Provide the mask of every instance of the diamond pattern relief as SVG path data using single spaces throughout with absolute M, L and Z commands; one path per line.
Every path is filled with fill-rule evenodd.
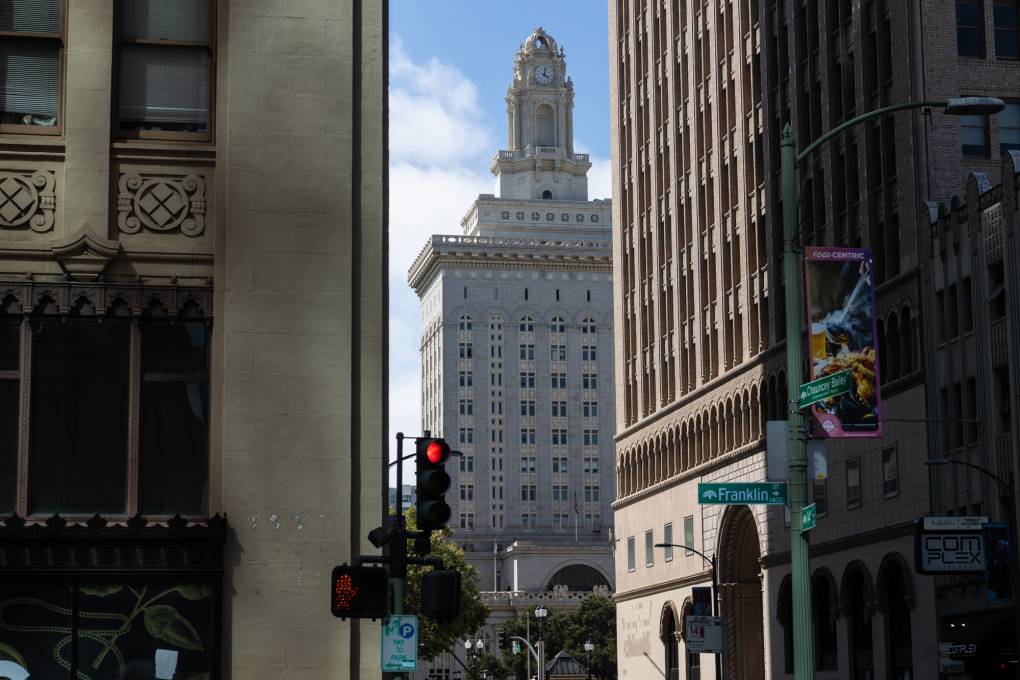
M 120 177 L 118 204 L 118 222 L 120 230 L 125 233 L 137 233 L 144 226 L 148 231 L 167 232 L 179 229 L 186 236 L 196 236 L 205 230 L 205 179 L 197 175 L 177 176 L 154 176 L 126 173 Z
M 11 171 L 0 171 L 0 227 L 13 228 L 28 226 L 36 231 L 46 231 L 53 227 L 55 205 L 54 192 L 55 180 L 52 172 L 42 171 L 31 172 Z

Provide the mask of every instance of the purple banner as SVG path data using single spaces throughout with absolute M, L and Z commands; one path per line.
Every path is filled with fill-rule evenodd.
M 849 392 L 819 402 L 810 407 L 815 437 L 881 437 L 880 404 L 880 387 L 872 258 L 870 250 L 832 247 L 807 247 L 805 251 L 805 267 L 810 380 L 848 369 L 852 372 L 853 386 Z

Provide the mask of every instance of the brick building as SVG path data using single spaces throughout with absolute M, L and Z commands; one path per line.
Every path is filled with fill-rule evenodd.
M 722 612 L 727 617 L 730 678 L 787 678 L 792 671 L 788 535 L 783 510 L 754 506 L 698 506 L 695 495 L 697 482 L 766 480 L 765 422 L 784 418 L 786 396 L 778 133 L 785 122 L 793 124 L 799 148 L 851 117 L 893 103 L 944 99 L 961 95 L 995 95 L 1013 102 L 998 119 L 954 118 L 927 109 L 902 112 L 847 131 L 799 168 L 801 244 L 870 247 L 875 256 L 884 432 L 882 438 L 827 441 L 829 479 L 810 490 L 821 517 L 811 536 L 815 665 L 818 678 L 937 677 L 936 584 L 913 572 L 913 520 L 934 510 L 924 458 L 942 455 L 925 420 L 931 417 L 931 361 L 922 311 L 919 208 L 927 200 L 948 200 L 972 170 L 998 181 L 999 150 L 1017 142 L 1014 101 L 1020 94 L 1015 5 L 1011 3 L 866 1 L 689 3 L 684 1 L 624 0 L 609 3 L 613 132 L 618 494 L 616 500 L 618 639 L 620 677 L 644 678 L 658 666 L 668 678 L 715 677 L 707 656 L 686 656 L 680 633 L 692 586 L 710 582 L 708 568 L 693 552 L 653 548 L 659 541 L 684 544 L 718 558 Z M 989 511 L 984 489 L 973 487 L 947 507 Z

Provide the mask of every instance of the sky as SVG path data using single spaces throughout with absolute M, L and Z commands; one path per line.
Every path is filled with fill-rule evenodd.
M 542 26 L 566 53 L 568 75 L 574 80 L 574 150 L 591 154 L 593 166 L 589 173 L 589 198 L 607 198 L 611 192 L 609 161 L 608 3 L 603 0 L 515 0 L 509 3 L 486 0 L 390 0 L 390 383 L 389 387 L 391 451 L 395 452 L 394 433 L 420 434 L 420 372 L 418 299 L 406 280 L 407 269 L 432 234 L 461 234 L 460 221 L 479 193 L 493 193 L 495 182 L 488 168 L 492 155 L 506 145 L 505 94 L 511 78 L 514 53 L 535 27 Z M 413 467 L 405 466 L 405 484 L 413 481 Z

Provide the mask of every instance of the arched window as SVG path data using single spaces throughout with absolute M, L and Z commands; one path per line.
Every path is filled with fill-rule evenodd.
M 850 678 L 874 678 L 871 611 L 873 606 L 873 593 L 870 576 L 861 562 L 851 562 L 845 570 L 841 587 L 841 598 L 842 610 L 846 615 L 847 640 Z
M 548 583 L 547 590 L 552 590 L 554 586 L 565 585 L 570 591 L 591 591 L 596 586 L 604 586 L 609 587 L 609 582 L 600 572 L 592 567 L 581 564 L 573 564 L 565 567 L 557 571 Z
M 792 595 L 791 576 L 786 576 L 781 583 L 778 591 L 777 618 L 783 633 L 783 646 L 784 672 L 788 674 L 793 673 L 793 664 L 794 660 L 793 649 L 792 606 Z
M 901 324 L 899 341 L 900 343 L 900 350 L 901 370 L 903 374 L 911 373 L 914 369 L 913 342 L 913 331 L 911 314 L 909 307 L 905 305 L 901 310 L 900 319 Z
M 557 316 L 551 320 L 550 325 L 550 333 L 565 333 L 566 329 L 564 320 L 561 317 Z
M 544 190 L 542 193 L 542 199 L 546 199 L 546 200 L 554 198 L 553 197 L 552 192 L 549 190 Z
M 520 324 L 519 329 L 521 333 L 531 333 L 535 331 L 534 323 L 534 319 L 529 316 L 525 316 L 520 319 Z
M 666 672 L 666 680 L 679 680 L 679 652 L 678 627 L 672 604 L 668 603 L 664 606 L 660 621 L 660 638 L 664 646 L 664 660 Z
M 811 586 L 812 592 L 812 619 L 815 666 L 815 671 L 837 671 L 837 639 L 835 615 L 836 604 L 835 587 L 831 576 L 827 570 L 817 570 L 812 578 Z
M 582 333 L 587 334 L 596 334 L 596 325 L 594 320 L 590 317 L 586 317 L 582 323 Z
M 904 567 L 906 563 L 899 555 L 893 553 L 884 558 L 878 574 L 879 605 L 884 611 L 887 677 L 893 680 L 908 680 L 913 677 L 912 658 L 911 615 L 912 596 L 909 582 L 910 574 Z
M 458 330 L 463 331 L 472 331 L 472 320 L 470 316 L 466 315 L 462 315 L 459 319 L 458 324 Z
M 554 123 L 554 115 L 553 108 L 548 104 L 540 104 L 536 109 L 535 120 L 536 144 L 540 146 L 556 146 L 556 141 Z

